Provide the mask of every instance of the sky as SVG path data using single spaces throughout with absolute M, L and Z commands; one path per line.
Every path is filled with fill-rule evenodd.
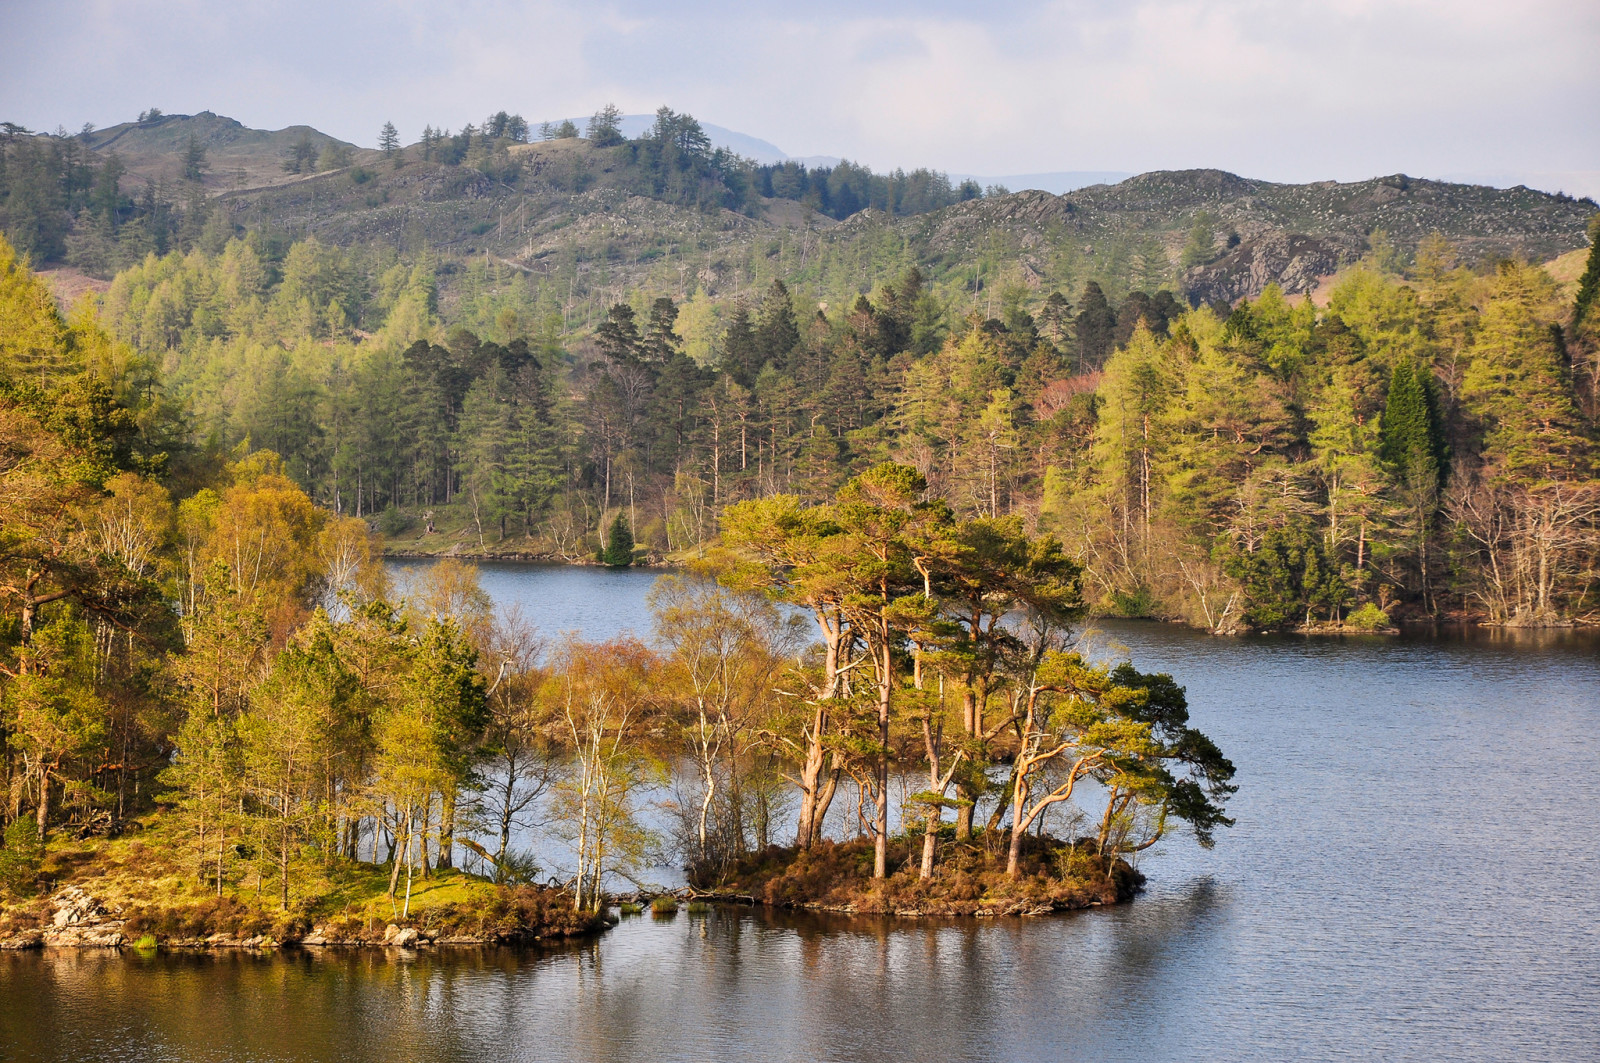
M 781 4 L 763 0 L 521 0 L 227 0 L 0 0 L 0 118 L 38 129 L 115 125 L 152 106 L 168 113 L 218 112 L 260 129 L 303 123 L 369 147 L 386 119 L 412 141 L 425 123 L 453 128 L 503 108 L 535 120 L 587 113 L 610 101 L 632 114 L 666 106 L 775 143 L 791 155 L 840 155 L 880 168 L 925 166 L 973 174 L 1215 167 L 1272 181 L 1351 180 L 1396 173 L 1530 186 L 1600 197 L 1600 6 L 1596 0 L 831 0 Z

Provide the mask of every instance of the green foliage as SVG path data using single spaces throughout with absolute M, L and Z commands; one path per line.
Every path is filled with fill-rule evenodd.
M 7 826 L 4 833 L 4 843 L 0 850 L 0 893 L 15 898 L 24 898 L 32 895 L 35 890 L 44 854 L 44 847 L 34 824 L 25 819 L 17 819 Z
M 1224 563 L 1229 575 L 1242 584 L 1251 604 L 1244 615 L 1250 624 L 1260 630 L 1277 630 L 1312 620 L 1314 614 L 1332 615 L 1349 599 L 1349 590 L 1327 556 L 1323 539 L 1307 521 L 1296 520 L 1284 527 L 1269 529 L 1254 550 L 1242 549 L 1232 552 Z
M 600 561 L 608 567 L 618 568 L 631 566 L 634 562 L 635 542 L 624 513 L 619 512 L 613 520 L 608 531 L 606 543 L 599 557 Z
M 1384 460 L 1407 475 L 1421 481 L 1442 482 L 1447 468 L 1445 445 L 1440 427 L 1430 373 L 1411 359 L 1400 360 L 1392 372 L 1381 424 L 1380 453 Z
M 1589 225 L 1590 247 L 1584 272 L 1580 277 L 1577 293 L 1575 297 L 1571 321 L 1575 329 L 1589 321 L 1590 311 L 1600 294 L 1600 215 Z
M 1346 616 L 1343 623 L 1346 628 L 1359 631 L 1381 631 L 1392 627 L 1392 622 L 1388 614 L 1373 603 L 1367 601 Z
M 386 537 L 393 537 L 402 534 L 413 526 L 413 520 L 403 513 L 391 502 L 379 515 L 376 524 L 377 530 Z
M 1216 248 L 1215 229 L 1218 219 L 1211 213 L 1202 210 L 1196 217 L 1181 254 L 1180 261 L 1182 268 L 1187 269 L 1208 263 L 1216 257 Z

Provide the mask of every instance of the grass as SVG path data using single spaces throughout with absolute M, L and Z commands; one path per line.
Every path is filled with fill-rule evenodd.
M 680 907 L 677 898 L 670 896 L 658 896 L 651 901 L 650 908 L 653 915 L 658 916 L 675 915 Z
M 193 844 L 158 813 L 138 819 L 121 837 L 86 840 L 52 839 L 41 865 L 41 878 L 50 893 L 66 885 L 80 886 L 102 905 L 125 913 L 124 935 L 141 947 L 176 941 L 192 941 L 220 934 L 231 939 L 261 939 L 265 942 L 296 942 L 320 927 L 329 941 L 380 941 L 389 923 L 416 926 L 427 936 L 500 940 L 588 933 L 605 925 L 597 916 L 573 912 L 569 893 L 540 887 L 505 887 L 455 868 L 438 869 L 412 880 L 409 910 L 405 914 L 404 878 L 395 899 L 388 897 L 388 868 L 351 860 L 297 860 L 290 868 L 288 906 L 282 906 L 276 869 L 230 864 L 220 897 L 213 881 L 200 881 Z M 42 898 L 0 902 L 0 936 L 39 926 L 50 916 L 47 902 Z

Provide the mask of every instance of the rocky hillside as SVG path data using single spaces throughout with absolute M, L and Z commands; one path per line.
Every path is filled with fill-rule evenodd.
M 1412 179 L 1402 175 L 1354 183 L 1276 184 L 1212 170 L 1152 173 L 1059 196 L 1033 191 L 965 203 L 922 217 L 897 221 L 864 214 L 848 220 L 833 239 L 862 239 L 875 230 L 892 229 L 911 244 L 925 264 L 974 261 L 991 247 L 1004 246 L 1016 255 L 1030 281 L 1046 278 L 1060 256 L 1161 258 L 1174 271 L 1197 220 L 1209 228 L 1218 253 L 1176 277 L 1181 288 L 1192 300 L 1229 300 L 1256 295 L 1273 281 L 1293 293 L 1312 291 L 1322 278 L 1363 255 L 1375 230 L 1382 230 L 1404 259 L 1428 233 L 1442 233 L 1469 263 L 1514 256 L 1541 262 L 1586 245 L 1585 226 L 1597 209 L 1594 202 L 1518 188 L 1506 190 Z M 1148 267 L 1136 261 L 1125 268 Z
M 140 188 L 145 180 L 175 182 L 182 180 L 185 156 L 192 136 L 205 153 L 205 169 L 200 183 L 213 192 L 278 185 L 304 179 L 286 171 L 283 164 L 301 141 L 308 142 L 319 157 L 330 145 L 347 153 L 352 163 L 369 162 L 380 153 L 358 148 L 303 124 L 274 131 L 251 129 L 234 120 L 208 111 L 195 115 L 165 115 L 97 130 L 79 138 L 96 154 L 104 156 L 114 152 L 128 170 L 124 182 Z
M 122 125 L 88 135 L 85 142 L 98 155 L 115 151 L 130 169 L 127 181 L 178 173 L 191 136 L 207 151 L 206 187 L 237 229 L 262 226 L 343 245 L 373 244 L 408 251 L 430 246 L 448 259 L 478 256 L 562 282 L 569 294 L 640 287 L 685 292 L 693 285 L 715 295 L 746 289 L 778 274 L 824 298 L 845 298 L 890 271 L 914 264 L 949 290 L 972 294 L 1005 282 L 1074 290 L 1089 278 L 1114 289 L 1169 287 L 1197 302 L 1252 297 L 1273 281 L 1293 293 L 1313 291 L 1323 278 L 1367 252 L 1374 231 L 1382 230 L 1403 262 L 1423 236 L 1438 231 L 1472 263 L 1513 255 L 1542 262 L 1583 246 L 1594 202 L 1518 188 L 1502 190 L 1393 176 L 1352 183 L 1275 184 L 1213 170 L 1155 172 L 1058 196 L 1036 190 L 974 200 L 908 218 L 865 210 L 838 224 L 794 201 L 756 199 L 742 212 L 680 204 L 642 184 L 625 148 L 601 150 L 580 139 L 518 145 L 476 166 L 424 161 L 416 147 L 403 151 L 399 164 L 304 127 L 262 132 L 208 112 Z M 305 176 L 285 173 L 282 160 L 306 140 L 344 164 Z M 1197 226 L 1210 236 L 1212 251 L 1184 258 Z

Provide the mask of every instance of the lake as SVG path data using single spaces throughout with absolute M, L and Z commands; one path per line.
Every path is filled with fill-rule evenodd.
M 1241 789 L 1229 807 L 1238 822 L 1209 853 L 1176 838 L 1140 861 L 1149 889 L 1129 905 L 1044 919 L 919 922 L 720 909 L 709 915 L 628 919 L 598 940 L 559 948 L 422 953 L 355 952 L 141 956 L 131 952 L 0 955 L 0 1045 L 17 1059 L 76 1060 L 732 1060 L 1568 1060 L 1600 1057 L 1600 776 L 1600 642 L 1590 633 L 1443 632 L 1396 637 L 1216 639 L 1172 626 L 1118 622 L 1098 625 L 1102 653 L 1127 652 L 1140 668 L 1169 671 L 1187 688 L 1194 720 L 1236 762 Z M 482 583 L 500 606 L 518 603 L 547 632 L 648 633 L 649 572 L 486 564 Z

